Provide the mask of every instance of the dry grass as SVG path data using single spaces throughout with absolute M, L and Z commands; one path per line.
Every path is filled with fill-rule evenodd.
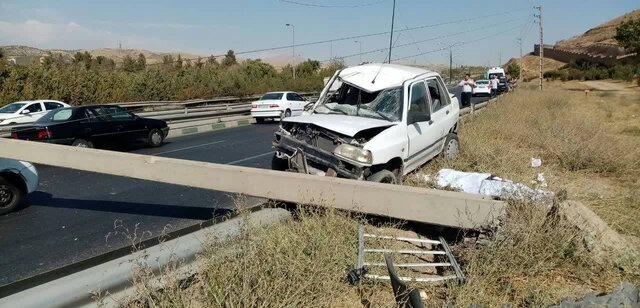
M 640 226 L 633 220 L 640 215 L 640 199 L 637 192 L 640 188 L 640 140 L 628 127 L 636 127 L 640 119 L 640 91 L 617 94 L 605 98 L 561 89 L 553 84 L 548 84 L 544 93 L 524 88 L 504 98 L 481 113 L 472 120 L 465 122 L 460 134 L 462 153 L 456 161 L 435 161 L 424 168 L 424 172 L 432 174 L 445 167 L 465 171 L 491 172 L 502 177 L 529 184 L 539 172 L 544 172 L 550 189 L 556 192 L 567 189 L 569 198 L 584 202 L 613 227 L 623 234 L 640 236 Z M 544 165 L 540 168 L 530 168 L 530 158 L 541 158 Z
M 609 291 L 622 280 L 622 275 L 612 264 L 598 264 L 584 248 L 582 234 L 558 216 L 550 214 L 547 210 L 533 204 L 511 202 L 505 218 L 490 244 L 480 249 L 472 245 L 456 247 L 461 256 L 460 260 L 467 273 L 468 281 L 464 286 L 451 288 L 450 299 L 461 307 L 467 307 L 472 304 L 479 304 L 483 307 L 493 307 L 507 303 L 520 307 L 538 307 L 556 303 L 563 298 L 579 298 L 589 292 L 600 292 Z

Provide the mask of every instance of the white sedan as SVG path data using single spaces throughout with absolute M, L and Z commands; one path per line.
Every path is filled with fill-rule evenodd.
M 274 119 L 284 117 L 296 116 L 302 114 L 304 108 L 309 102 L 307 101 L 298 94 L 294 92 L 286 92 L 270 92 L 265 94 L 257 101 L 252 102 L 251 107 L 251 114 L 253 118 L 255 118 L 257 123 L 263 123 L 265 119 L 269 118 Z
M 491 89 L 489 80 L 476 80 L 475 82 L 476 86 L 473 90 L 472 95 L 474 96 L 485 95 L 490 96 L 491 94 Z
M 32 101 L 21 101 L 12 103 L 0 108 L 0 125 L 9 125 L 35 122 L 47 113 L 52 110 L 61 108 L 70 107 L 70 105 L 59 101 L 51 100 L 36 100 Z

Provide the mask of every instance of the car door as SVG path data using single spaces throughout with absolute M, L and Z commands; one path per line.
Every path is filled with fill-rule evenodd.
M 46 112 L 41 102 L 34 102 L 26 105 L 20 112 L 20 116 L 16 118 L 15 123 L 29 123 L 34 122 L 44 115 Z M 25 112 L 26 109 L 29 112 Z
M 108 106 L 104 108 L 106 108 L 111 118 L 112 123 L 114 124 L 118 133 L 118 140 L 124 143 L 129 143 L 141 138 L 146 137 L 148 130 L 141 121 L 138 121 L 138 118 L 133 115 L 120 107 L 116 106 Z
M 291 93 L 292 103 L 292 115 L 301 115 L 307 103 L 299 94 L 295 93 Z
M 406 118 L 407 128 L 408 148 L 407 157 L 405 160 L 405 171 L 408 172 L 417 168 L 433 157 L 433 153 L 437 151 L 436 147 L 440 141 L 440 133 L 434 132 L 433 122 L 430 118 L 431 114 L 431 104 L 427 88 L 425 81 L 422 79 L 409 83 L 407 93 L 409 93 L 408 104 L 408 109 Z
M 449 94 L 444 89 L 444 87 L 438 77 L 427 78 L 426 82 L 431 104 L 431 118 L 432 124 L 431 126 L 433 133 L 439 136 L 437 140 L 437 148 L 440 149 L 445 137 L 448 133 L 448 130 L 452 127 L 450 119 L 452 117 L 452 113 Z M 438 154 L 439 150 L 433 154 L 429 159 Z
M 101 106 L 95 106 L 91 107 L 86 107 L 87 114 L 90 125 L 84 128 L 83 134 L 90 138 L 95 142 L 102 144 L 110 144 L 118 141 L 118 132 L 107 110 Z

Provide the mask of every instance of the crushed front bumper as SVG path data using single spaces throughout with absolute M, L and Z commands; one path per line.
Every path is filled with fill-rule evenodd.
M 319 174 L 329 176 L 338 176 L 343 178 L 356 179 L 364 179 L 364 169 L 344 161 L 340 159 L 332 153 L 315 147 L 279 132 L 275 133 L 276 138 L 273 145 L 276 150 L 277 157 L 288 161 L 289 169 L 300 173 Z

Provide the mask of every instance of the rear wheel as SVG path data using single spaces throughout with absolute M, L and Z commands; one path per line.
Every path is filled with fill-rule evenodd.
M 460 148 L 459 140 L 456 134 L 452 133 L 449 133 L 446 138 L 444 148 L 441 154 L 441 157 L 447 160 L 454 159 L 456 158 L 459 152 Z
M 256 119 L 255 117 L 256 123 L 261 124 L 263 124 L 265 120 L 265 118 L 259 117 L 257 117 Z
M 273 170 L 282 171 L 286 171 L 288 168 L 288 163 L 286 159 L 278 158 L 276 154 L 274 153 L 272 160 L 271 169 Z
M 14 184 L 1 177 L 0 178 L 0 216 L 14 210 L 20 203 L 23 196 L 23 192 Z
M 161 145 L 162 145 L 164 138 L 163 133 L 158 129 L 153 129 L 148 133 L 147 144 L 151 147 L 157 147 Z
M 284 114 L 285 119 L 286 117 L 290 117 L 291 115 L 292 114 L 290 109 L 287 109 Z
M 395 184 L 399 184 L 399 182 L 397 176 L 391 171 L 384 169 L 386 170 L 381 170 L 375 173 L 367 178 L 367 181 L 382 183 Z
M 72 144 L 72 146 L 84 148 L 93 148 L 94 146 L 92 142 L 82 139 L 76 139 Z

